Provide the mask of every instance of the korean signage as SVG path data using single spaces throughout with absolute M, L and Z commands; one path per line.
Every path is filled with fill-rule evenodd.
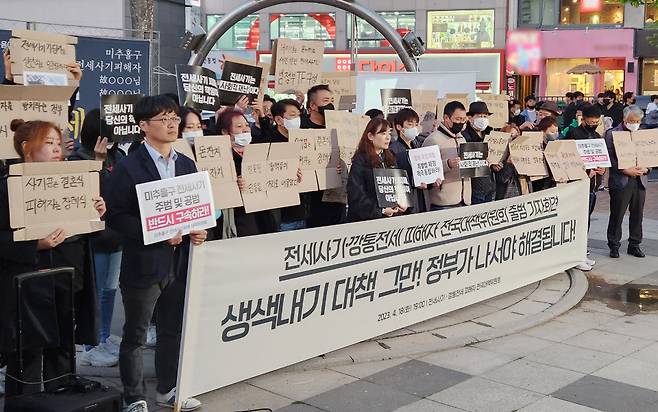
M 136 186 L 143 236 L 145 245 L 166 241 L 176 236 L 179 231 L 185 236 L 192 231 L 210 228 L 216 225 L 214 214 L 214 204 L 209 175 L 206 171 L 186 175 L 143 183 Z
M 263 69 L 255 65 L 243 64 L 228 60 L 230 61 L 225 61 L 221 76 L 218 84 L 220 103 L 229 106 L 234 105 L 242 95 L 247 95 L 251 104 L 257 99 L 260 93 L 261 78 L 263 73 Z
M 608 151 L 605 140 L 603 138 L 599 139 L 576 140 L 577 149 L 585 165 L 585 169 L 593 169 L 602 167 L 604 168 L 611 167 Z
M 444 176 L 443 165 L 440 152 L 438 145 L 433 145 L 431 146 L 408 150 L 409 159 L 413 174 L 413 183 L 416 187 L 423 183 L 428 184 L 434 184 L 437 179 L 444 180 Z
M 410 186 L 406 171 L 402 169 L 376 168 L 373 171 L 375 187 L 378 203 L 381 208 L 395 208 L 399 206 L 407 208 L 412 205 Z
M 488 155 L 488 143 L 478 143 L 470 142 L 468 143 L 461 143 L 459 146 L 459 154 L 460 158 L 459 163 L 459 174 L 460 178 L 465 178 L 482 177 L 491 175 L 491 170 L 487 161 Z
M 177 393 L 183 399 L 203 393 L 409 326 L 493 297 L 546 278 L 579 264 L 586 252 L 587 234 L 587 182 L 577 182 L 531 194 L 475 206 L 389 218 L 384 225 L 378 220 L 207 243 L 202 248 L 193 248 L 188 280 Z M 241 273 L 240 282 L 231 276 L 217 276 L 223 273 Z
M 107 126 L 107 132 L 112 141 L 121 143 L 126 142 L 133 141 L 141 137 L 141 130 L 134 118 L 134 108 L 137 103 L 143 96 L 139 95 L 132 95 L 107 95 L 101 96 L 101 115 L 104 122 L 104 126 Z
M 215 111 L 219 106 L 217 81 L 215 73 L 203 67 L 177 64 L 176 71 L 179 101 L 181 105 L 194 108 L 198 110 L 204 110 Z
M 401 110 L 405 108 L 412 108 L 412 98 L 410 89 L 380 89 L 382 105 L 385 117 L 387 118 L 391 115 L 395 115 Z
M 275 90 L 278 92 L 287 92 L 293 90 L 307 90 L 318 83 L 322 73 L 322 69 L 324 46 L 322 41 L 295 40 L 283 38 L 280 38 L 275 41 L 273 48 L 274 52 L 272 59 L 273 63 L 272 69 L 275 76 Z

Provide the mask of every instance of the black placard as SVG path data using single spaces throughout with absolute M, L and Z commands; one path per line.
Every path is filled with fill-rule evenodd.
M 460 160 L 459 163 L 459 172 L 461 178 L 483 177 L 491 175 L 491 170 L 487 161 L 488 153 L 488 143 L 482 143 L 470 142 L 460 144 L 459 149 Z
M 177 85 L 178 89 L 179 103 L 183 106 L 194 108 L 201 111 L 205 110 L 214 111 L 219 108 L 219 104 L 216 74 L 210 70 L 199 66 L 181 65 L 176 65 Z
M 383 208 L 394 208 L 398 206 L 410 207 L 412 205 L 411 190 L 406 171 L 402 169 L 392 169 L 377 168 L 373 169 L 375 188 L 379 206 Z
M 404 108 L 412 108 L 412 104 L 411 89 L 381 89 L 380 92 L 384 115 L 387 119 L 390 115 L 394 115 Z
M 221 105 L 234 105 L 242 95 L 246 95 L 251 103 L 259 96 L 262 73 L 262 68 L 257 66 L 248 65 L 230 61 L 225 61 L 220 81 L 218 82 L 219 96 Z
M 133 114 L 135 105 L 143 96 L 141 95 L 105 95 L 101 97 L 101 115 L 103 126 L 109 138 L 114 142 L 122 143 L 136 140 L 141 138 L 141 132 L 139 126 L 135 121 Z

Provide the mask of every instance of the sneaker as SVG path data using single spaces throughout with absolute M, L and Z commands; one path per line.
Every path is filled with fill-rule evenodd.
M 120 343 L 118 344 L 114 342 L 116 341 L 109 339 L 111 338 L 107 338 L 105 342 L 101 343 L 101 347 L 102 345 L 106 351 L 112 355 L 118 357 L 119 355 L 120 347 Z
M 139 400 L 141 401 L 134 402 L 127 406 L 124 412 L 148 412 L 148 406 L 146 401 L 143 400 Z
M 113 355 L 106 350 L 105 346 L 102 344 L 95 347 L 88 351 L 85 351 L 79 355 L 80 364 L 84 366 L 103 367 L 113 367 L 117 365 L 119 360 L 118 356 Z
M 116 346 L 120 346 L 122 340 L 123 339 L 115 335 L 110 335 L 106 340 L 107 342 L 111 342 L 112 344 Z
M 149 347 L 155 347 L 157 343 L 157 334 L 155 325 L 150 325 L 148 328 L 147 333 L 146 346 Z
M 590 271 L 592 270 L 592 266 L 591 266 L 585 262 L 583 262 L 581 263 L 575 267 L 577 269 L 583 271 Z
M 176 388 L 174 388 L 166 394 L 156 393 L 156 402 L 159 406 L 171 408 L 175 408 Z M 189 398 L 182 401 L 181 408 L 180 410 L 184 412 L 195 411 L 201 407 L 201 402 L 194 398 Z
M 593 267 L 595 265 L 596 261 L 588 258 L 586 258 L 584 262 L 588 265 Z

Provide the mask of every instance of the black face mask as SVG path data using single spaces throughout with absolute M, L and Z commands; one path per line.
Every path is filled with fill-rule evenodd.
M 610 104 L 611 100 L 612 99 L 606 98 L 603 99 L 603 104 L 607 106 L 608 105 Z
M 453 123 L 451 127 L 450 126 L 450 130 L 453 134 L 457 134 L 463 130 L 464 124 L 465 123 Z
M 530 110 L 531 110 L 535 109 L 535 105 L 526 105 L 526 108 Z
M 329 103 L 329 104 L 322 106 L 318 106 L 318 113 L 323 116 L 326 110 L 335 110 L 333 103 Z
M 630 102 L 631 105 L 634 105 L 636 103 L 636 99 L 632 99 Z
M 590 132 L 595 132 L 598 127 L 598 125 L 593 125 L 595 126 L 588 125 L 584 123 L 582 124 L 585 129 L 586 130 Z

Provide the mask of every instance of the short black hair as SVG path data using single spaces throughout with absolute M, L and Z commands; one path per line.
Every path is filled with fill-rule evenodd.
M 161 113 L 166 113 L 173 112 L 179 115 L 179 108 L 178 104 L 166 95 L 156 95 L 154 96 L 147 96 L 139 100 L 135 106 L 133 112 L 136 123 L 141 121 L 150 119 Z
M 443 111 L 443 114 L 449 116 L 449 117 L 453 115 L 456 110 L 460 109 L 466 111 L 465 107 L 464 106 L 461 102 L 457 101 L 451 101 L 446 104 Z
M 650 97 L 651 101 L 658 99 L 658 95 L 651 95 Z
M 623 95 L 623 97 L 624 101 L 632 97 L 633 97 L 634 92 L 633 94 L 633 92 L 625 92 Z
M 573 98 L 576 99 L 580 97 L 585 97 L 583 93 L 579 91 L 577 91 L 573 93 Z
M 179 97 L 177 93 L 164 93 L 163 95 L 168 97 L 178 104 L 179 104 Z
M 369 109 L 369 110 L 365 112 L 365 115 L 369 117 L 371 119 L 375 118 L 379 116 L 384 117 L 384 115 L 383 111 L 379 109 L 373 108 L 374 109 Z
M 199 120 L 199 121 L 203 126 L 203 120 L 200 112 L 196 109 L 183 106 L 181 106 L 179 110 L 179 117 L 181 118 L 181 122 L 179 124 L 179 135 L 181 135 L 183 131 L 186 126 L 186 123 L 185 123 L 187 115 L 191 113 L 197 116 Z
M 419 116 L 416 111 L 410 108 L 403 108 L 395 115 L 393 120 L 394 128 L 398 125 L 403 126 L 405 121 L 412 121 L 414 120 L 418 122 L 420 120 Z
M 614 100 L 615 98 L 616 100 L 616 95 L 613 90 L 609 90 L 605 92 L 605 97 L 607 97 Z
M 597 96 L 597 98 L 604 98 L 606 94 L 604 93 L 599 93 Z
M 332 92 L 328 85 L 324 84 L 319 84 L 321 85 L 316 85 L 310 88 L 307 93 L 307 108 L 310 108 L 311 101 L 313 100 L 319 91 L 324 90 L 331 92 Z
M 559 125 L 557 119 L 551 116 L 546 116 L 548 117 L 544 117 L 537 125 L 537 128 L 541 131 L 545 131 L 552 126 L 555 126 L 559 128 Z
M 574 95 L 575 94 L 571 92 L 567 92 L 565 95 L 566 98 L 571 99 L 575 97 Z
M 301 111 L 301 107 L 298 101 L 293 99 L 284 99 L 274 103 L 271 110 L 272 117 L 280 116 L 282 117 L 286 110 L 288 106 L 292 106 Z
M 263 101 L 268 101 L 274 104 L 275 102 L 276 104 L 276 100 L 270 96 L 266 94 L 265 94 L 263 98 Z
M 520 105 L 520 101 L 516 99 L 513 99 L 509 101 L 509 106 L 511 107 L 515 105 Z
M 80 132 L 80 140 L 82 147 L 93 152 L 98 138 L 99 136 L 104 137 L 108 137 L 105 129 L 103 126 L 104 122 L 101 118 L 100 109 L 96 108 L 87 112 Z
M 530 100 L 535 100 L 536 102 L 536 97 L 533 95 L 529 95 L 525 97 L 524 102 L 525 103 L 526 103 Z
M 587 104 L 582 107 L 583 118 L 600 118 L 601 114 L 602 114 L 601 110 L 599 106 L 590 104 Z

